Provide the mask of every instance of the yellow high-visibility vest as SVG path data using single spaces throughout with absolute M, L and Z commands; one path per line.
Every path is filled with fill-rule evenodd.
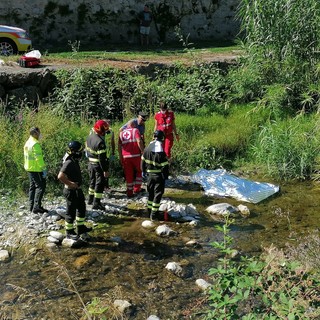
M 33 172 L 41 172 L 45 170 L 46 170 L 46 165 L 43 156 L 43 154 L 41 146 L 38 140 L 31 136 L 30 136 L 24 146 L 24 167 L 26 171 Z

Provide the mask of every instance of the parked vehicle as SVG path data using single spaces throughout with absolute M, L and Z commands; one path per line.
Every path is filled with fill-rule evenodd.
M 21 52 L 26 52 L 32 48 L 32 42 L 26 30 L 16 27 L 8 26 L 4 25 L 0 25 L 0 55 L 4 55 L 7 56 L 20 53 Z

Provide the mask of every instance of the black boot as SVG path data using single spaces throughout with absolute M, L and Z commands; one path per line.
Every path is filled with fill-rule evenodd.
M 88 205 L 92 205 L 94 199 L 94 195 L 89 195 L 89 197 L 87 203 Z
M 74 229 L 69 229 L 71 230 L 66 230 L 66 238 L 69 239 L 76 241 L 80 238 L 79 237 L 76 233 Z
M 105 207 L 102 203 L 101 205 L 100 199 L 96 199 L 95 197 L 93 204 L 92 209 L 99 210 L 103 210 L 104 212 L 105 208 Z
M 79 236 L 85 233 L 91 232 L 93 229 L 90 227 L 88 227 L 84 225 L 79 225 L 81 226 L 77 226 L 77 233 Z

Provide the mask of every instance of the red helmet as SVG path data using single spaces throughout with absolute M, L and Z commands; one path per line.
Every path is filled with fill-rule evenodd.
M 109 123 L 104 120 L 98 120 L 94 125 L 94 129 L 97 134 L 101 135 L 105 135 L 106 132 L 109 128 Z

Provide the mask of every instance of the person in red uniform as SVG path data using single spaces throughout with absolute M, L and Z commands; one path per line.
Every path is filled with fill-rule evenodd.
M 126 192 L 129 198 L 134 196 L 134 193 L 139 193 L 141 190 L 142 181 L 141 160 L 141 155 L 144 150 L 143 142 L 140 135 L 139 130 L 136 128 L 133 119 L 127 123 L 127 128 L 120 132 L 119 136 L 118 145 L 119 157 L 124 171 L 126 182 L 127 189 Z
M 156 113 L 154 117 L 155 121 L 154 131 L 155 131 L 159 130 L 164 132 L 165 138 L 163 143 L 163 147 L 164 151 L 166 154 L 168 159 L 172 158 L 171 157 L 171 151 L 174 141 L 174 134 L 177 141 L 179 141 L 179 136 L 176 129 L 174 112 L 172 110 L 168 110 L 168 105 L 164 102 L 160 102 L 160 111 Z

